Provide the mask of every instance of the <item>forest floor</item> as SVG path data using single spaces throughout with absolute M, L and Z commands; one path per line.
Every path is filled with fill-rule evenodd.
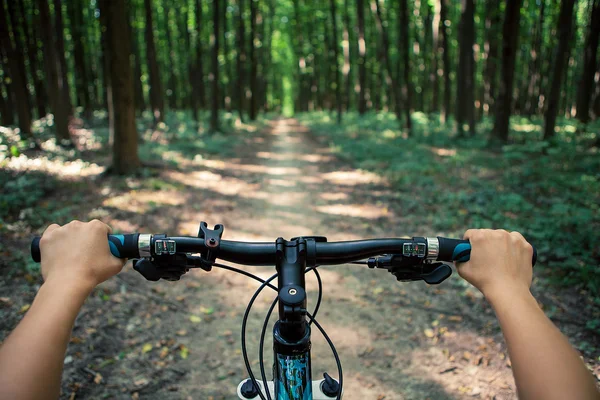
M 224 239 L 269 241 L 279 236 L 324 235 L 331 241 L 379 237 L 433 236 L 439 233 L 418 213 L 407 214 L 404 200 L 415 188 L 399 195 L 383 177 L 351 166 L 334 155 L 330 146 L 294 119 L 275 119 L 231 149 L 228 157 L 172 157 L 173 163 L 144 177 L 100 177 L 101 167 L 91 162 L 80 169 L 77 164 L 63 163 L 60 184 L 43 200 L 47 203 L 69 205 L 68 218 L 100 218 L 122 233 L 133 231 L 187 235 L 196 235 L 200 221 L 225 225 Z M 258 284 L 246 277 L 222 270 L 188 272 L 179 282 L 146 282 L 129 264 L 119 276 L 101 285 L 87 302 L 77 320 L 65 362 L 63 399 L 233 399 L 238 382 L 246 378 L 240 347 L 240 323 L 246 305 Z M 319 319 L 338 349 L 344 370 L 344 399 L 516 399 L 510 361 L 493 312 L 480 294 L 455 275 L 438 287 L 421 283 L 398 283 L 389 273 L 352 265 L 319 268 L 325 289 Z M 581 313 L 578 292 L 541 285 L 533 290 L 544 309 L 562 310 L 553 319 L 583 353 L 590 369 L 600 381 L 600 336 L 584 328 L 587 315 Z M 3 339 L 25 313 L 40 283 L 39 276 L 3 261 L 0 285 L 0 335 Z M 258 374 L 258 339 L 264 316 L 275 295 L 268 293 L 260 296 L 248 322 L 248 348 L 254 371 Z M 313 337 L 313 377 L 318 380 L 324 371 L 337 376 L 334 359 L 324 339 L 316 331 Z M 21 230 L 18 235 L 15 228 L 4 234 L 2 252 L 8 260 L 14 251 L 28 246 L 29 235 L 40 230 Z M 316 302 L 316 283 L 312 276 L 307 278 L 309 306 Z M 262 277 L 271 276 L 273 268 L 244 268 Z M 587 347 L 577 346 L 585 340 Z

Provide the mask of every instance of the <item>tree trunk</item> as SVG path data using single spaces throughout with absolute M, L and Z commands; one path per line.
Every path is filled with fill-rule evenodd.
M 439 104 L 439 65 L 440 43 L 439 39 L 440 27 L 440 1 L 436 1 L 434 7 L 434 11 L 431 28 L 432 34 L 433 65 L 432 70 L 433 75 L 432 76 L 432 110 L 437 113 L 440 109 Z
M 257 31 L 256 30 L 257 6 L 255 0 L 250 0 L 250 39 L 251 43 L 250 50 L 250 65 L 251 69 L 250 76 L 250 91 L 251 95 L 250 100 L 250 105 L 249 116 L 250 120 L 255 120 L 257 116 L 257 90 L 258 86 L 257 77 L 257 61 L 255 44 Z
M 53 28 L 50 16 L 49 6 L 47 0 L 38 0 L 39 10 L 39 20 L 44 50 L 44 57 L 46 68 L 46 72 L 47 92 L 49 97 L 50 105 L 54 118 L 53 120 L 57 142 L 66 144 L 70 143 L 69 121 L 70 109 L 70 104 L 63 95 L 64 91 L 63 85 L 64 81 L 61 76 L 60 62 L 56 55 L 58 50 L 54 47 L 53 32 Z
M 562 84 L 562 80 L 567 61 L 566 57 L 568 52 L 569 40 L 570 42 L 573 19 L 573 10 L 576 0 L 562 0 L 558 21 L 558 45 L 554 62 L 554 66 L 552 74 L 552 81 L 548 98 L 547 106 L 544 118 L 544 140 L 548 140 L 554 137 L 554 132 L 560 99 L 559 97 Z
M 525 114 L 531 117 L 538 108 L 539 94 L 540 67 L 542 59 L 541 48 L 543 40 L 543 31 L 546 1 L 545 0 L 541 2 L 538 22 L 536 26 L 533 42 L 531 49 L 531 65 L 530 69 L 525 108 Z
M 172 109 L 177 108 L 177 99 L 178 95 L 175 71 L 177 67 L 176 65 L 172 65 L 169 69 L 166 91 L 165 92 L 167 100 L 167 106 Z M 165 2 L 163 3 L 164 27 L 163 28 L 167 42 L 167 51 L 168 60 L 175 60 L 175 50 L 171 34 L 171 28 L 169 12 L 170 12 L 170 7 Z
M 202 3 L 200 0 L 196 0 L 196 9 L 197 13 L 196 18 L 196 59 L 195 86 L 197 90 L 198 104 L 200 109 L 206 109 L 206 92 L 204 82 L 203 52 L 202 22 L 203 20 Z M 195 114 L 195 118 L 199 123 L 199 114 Z
M 221 22 L 222 26 L 222 43 L 223 41 L 222 50 L 223 57 L 225 64 L 222 69 L 222 75 L 221 79 L 222 83 L 222 105 L 226 111 L 231 111 L 231 101 L 230 88 L 231 74 L 229 68 L 230 65 L 228 57 L 229 57 L 229 46 L 227 38 L 228 27 L 227 23 L 228 19 L 227 16 L 227 12 L 228 2 L 223 1 L 222 4 L 221 16 L 222 20 Z
M 101 12 L 106 14 L 108 58 L 110 62 L 109 72 L 112 89 L 112 101 L 114 108 L 113 116 L 114 136 L 112 170 L 117 174 L 126 174 L 134 172 L 141 165 L 138 156 L 138 136 L 135 121 L 135 106 L 133 76 L 130 60 L 131 50 L 131 41 L 128 15 L 126 7 L 126 0 L 101 0 Z
M 0 99 L 0 112 L 1 114 L 0 125 L 5 126 L 9 126 L 14 125 L 14 111 L 13 107 L 14 103 L 13 97 L 10 86 L 5 79 L 0 79 L 0 97 L 3 99 Z M 1 44 L 0 47 L 0 68 L 3 72 L 3 77 L 7 75 L 8 69 L 4 62 L 4 51 Z M 2 93 L 3 91 L 3 87 L 7 97 L 3 97 Z
M 238 0 L 238 22 L 237 45 L 238 46 L 237 53 L 237 95 L 238 99 L 237 104 L 240 121 L 244 122 L 244 110 L 245 106 L 244 102 L 245 96 L 245 86 L 246 84 L 245 79 L 246 47 L 245 36 L 244 13 L 243 5 L 245 0 Z
M 516 0 L 507 2 L 503 27 L 501 75 L 498 98 L 495 111 L 495 123 L 493 131 L 493 138 L 504 143 L 508 142 L 510 116 L 512 108 L 512 97 L 516 55 L 518 42 L 519 31 L 520 11 L 522 0 Z
M 61 87 L 64 98 L 68 112 L 70 118 L 73 114 L 73 107 L 71 99 L 71 93 L 68 78 L 68 69 L 65 56 L 64 37 L 64 28 L 62 12 L 62 0 L 53 0 L 55 18 L 56 26 L 55 24 L 56 32 L 56 43 L 57 55 L 59 63 L 58 65 L 60 69 L 59 76 L 62 82 Z
M 147 47 L 146 52 L 148 66 L 150 89 L 150 102 L 155 124 L 164 121 L 164 99 L 159 69 L 156 57 L 156 52 L 154 40 L 152 13 L 153 8 L 151 0 L 144 0 L 146 20 L 145 35 L 145 39 Z
M 448 9 L 448 0 L 439 0 L 440 14 L 441 23 L 440 26 L 440 30 L 442 38 L 442 58 L 444 82 L 444 96 L 443 103 L 442 122 L 446 122 L 448 117 L 451 113 L 451 104 L 450 102 L 451 90 L 450 69 L 451 71 L 449 48 L 449 42 L 446 22 L 448 19 L 447 13 Z
M 594 85 L 594 77 L 596 70 L 597 56 L 597 52 L 600 35 L 600 0 L 593 0 L 591 15 L 584 47 L 584 53 L 583 68 L 580 79 L 577 97 L 577 112 L 576 116 L 581 122 L 586 123 L 590 121 L 590 108 Z
M 219 47 L 219 13 L 220 9 L 219 4 L 219 0 L 213 0 L 213 33 L 211 39 L 213 43 L 212 54 L 212 90 L 210 128 L 212 132 L 217 132 L 219 129 L 219 118 L 218 114 L 219 110 L 219 65 L 218 61 Z
M 459 64 L 457 74 L 456 123 L 459 137 L 464 135 L 464 124 L 468 123 L 471 136 L 475 134 L 474 82 L 474 61 L 473 46 L 475 41 L 474 20 L 474 4 L 473 0 L 462 0 L 461 11 L 462 16 L 459 27 Z
M 352 25 L 350 21 L 349 4 L 349 0 L 344 0 L 344 29 L 343 38 L 344 44 L 343 48 L 344 56 L 344 66 L 343 70 L 345 86 L 345 92 L 346 96 L 345 101 L 346 112 L 350 111 L 352 104 L 352 94 L 353 90 L 352 85 L 352 65 L 354 53 L 354 42 L 352 41 L 351 34 Z
M 92 107 L 89 90 L 89 78 L 87 75 L 87 71 L 85 55 L 85 35 L 82 15 L 81 10 L 82 3 L 78 2 L 67 3 L 67 11 L 69 15 L 72 38 L 75 67 L 75 85 L 78 102 L 83 108 L 83 112 L 87 119 L 92 117 Z
M 22 49 L 21 36 L 17 30 L 18 22 L 14 11 L 14 5 L 9 2 L 11 25 L 14 39 L 16 43 L 11 40 L 7 16 L 7 12 L 3 1 L 0 5 L 0 47 L 7 58 L 7 66 L 8 74 L 12 82 L 11 86 L 14 92 L 16 103 L 20 131 L 23 135 L 33 140 L 31 128 L 31 114 L 24 65 L 23 52 L 17 49 Z
M 335 4 L 335 0 L 330 0 L 330 8 L 332 24 L 332 31 L 333 41 L 332 45 L 333 49 L 333 60 L 335 76 L 336 92 L 337 123 L 341 125 L 342 117 L 342 108 L 341 89 L 339 68 L 338 59 L 339 44 L 338 40 L 337 31 L 337 17 Z
M 143 89 L 141 80 L 142 76 L 141 66 L 142 62 L 138 45 L 138 36 L 133 23 L 131 23 L 129 31 L 131 42 L 131 49 L 133 57 L 133 76 L 134 92 L 135 106 L 141 115 L 146 108 Z M 133 21 L 137 18 L 135 10 L 130 10 L 131 16 L 131 21 Z
M 404 66 L 403 70 L 402 93 L 403 105 L 405 116 L 405 126 L 408 134 L 411 135 L 412 125 L 411 115 L 412 109 L 411 100 L 412 90 L 410 69 L 409 46 L 409 31 L 408 0 L 400 0 L 399 5 L 399 48 Z
M 400 89 L 398 86 L 398 82 L 393 70 L 389 50 L 390 46 L 388 32 L 384 24 L 379 0 L 372 0 L 371 8 L 375 16 L 377 29 L 381 38 L 383 48 L 382 51 L 382 55 L 389 78 L 391 82 L 390 88 L 394 99 L 395 107 L 394 112 L 399 123 L 401 126 L 402 114 L 402 107 L 401 109 L 402 102 L 400 98 Z
M 365 98 L 366 82 L 366 46 L 365 37 L 364 14 L 364 7 L 363 0 L 356 0 L 357 11 L 358 33 L 358 70 L 359 74 L 358 97 L 358 110 L 361 115 L 366 112 L 366 102 Z
M 22 20 L 22 29 L 27 50 L 27 57 L 29 64 L 30 73 L 32 77 L 35 94 L 36 109 L 38 118 L 43 118 L 46 114 L 46 109 L 47 99 L 43 80 L 38 73 L 38 57 L 37 40 L 30 27 L 33 23 L 33 21 L 28 22 L 26 17 L 29 15 L 25 10 L 24 0 L 18 0 L 17 2 Z M 9 6 L 12 2 L 8 2 Z
M 494 108 L 496 93 L 498 56 L 498 28 L 501 22 L 500 5 L 500 0 L 490 1 L 485 5 L 487 6 L 485 23 L 486 31 L 486 37 L 484 46 L 485 56 L 485 61 L 483 75 L 483 98 L 482 115 L 487 115 L 491 113 Z

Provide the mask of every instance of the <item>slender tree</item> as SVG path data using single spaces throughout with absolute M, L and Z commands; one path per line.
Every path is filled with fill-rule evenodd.
M 398 46 L 402 56 L 403 66 L 402 93 L 403 107 L 405 115 L 405 127 L 409 135 L 412 129 L 412 122 L 411 118 L 412 106 L 411 99 L 412 91 L 410 66 L 409 35 L 409 25 L 408 4 L 408 0 L 399 0 L 399 41 Z
M 363 5 L 363 0 L 356 0 L 357 13 L 358 33 L 358 73 L 359 77 L 358 90 L 358 110 L 361 115 L 366 112 L 366 101 L 365 97 L 366 83 L 366 58 L 367 52 L 365 38 L 364 3 Z
M 352 64 L 355 52 L 354 41 L 351 40 L 352 25 L 350 21 L 349 0 L 344 0 L 344 24 L 343 41 L 344 65 L 343 70 L 345 86 L 345 103 L 346 111 L 350 110 L 352 103 Z
M 152 8 L 152 0 L 144 0 L 146 21 L 145 34 L 147 63 L 148 63 L 149 80 L 150 86 L 150 103 L 154 118 L 155 124 L 164 121 L 164 101 L 161 80 L 156 55 L 156 50 L 154 41 Z
M 106 14 L 106 26 L 108 58 L 110 62 L 109 72 L 112 89 L 113 112 L 108 116 L 113 120 L 114 134 L 114 143 L 112 147 L 112 172 L 119 174 L 126 174 L 134 172 L 141 165 L 138 156 L 138 138 L 135 121 L 135 105 L 133 75 L 130 59 L 131 51 L 131 42 L 128 15 L 126 5 L 126 0 L 100 0 L 101 12 Z
M 219 50 L 219 9 L 220 11 L 219 0 L 213 0 L 213 33 L 211 37 L 212 44 L 212 74 L 211 78 L 212 82 L 212 90 L 210 128 L 212 132 L 217 132 L 219 129 L 219 118 L 218 114 L 219 110 L 219 64 L 218 60 Z
M 587 123 L 590 118 L 590 109 L 594 85 L 594 79 L 597 63 L 597 53 L 600 35 L 600 0 L 592 0 L 590 5 L 592 9 L 590 15 L 590 20 L 584 46 L 584 51 L 583 70 L 580 77 L 577 98 L 577 118 L 582 122 Z
M 501 22 L 500 4 L 500 0 L 491 0 L 486 3 L 486 10 L 485 25 L 486 31 L 484 47 L 485 57 L 485 61 L 483 73 L 483 83 L 482 87 L 483 93 L 483 99 L 482 114 L 489 114 L 493 108 L 495 103 L 497 82 L 497 67 L 499 62 L 498 55 L 498 28 Z
M 464 135 L 464 123 L 468 123 L 471 136 L 475 134 L 474 77 L 474 70 L 475 64 L 474 60 L 473 47 L 475 40 L 474 18 L 475 8 L 473 0 L 461 0 L 461 18 L 459 28 L 459 60 L 457 80 L 456 117 L 457 128 L 459 136 Z
M 237 0 L 238 4 L 238 19 L 237 42 L 237 61 L 236 59 L 237 67 L 237 105 L 240 121 L 244 122 L 244 115 L 245 83 L 245 73 L 246 51 L 244 15 L 244 0 Z
M 204 82 L 204 72 L 203 57 L 204 47 L 202 38 L 203 6 L 201 0 L 196 0 L 196 34 L 195 73 L 194 86 L 196 89 L 198 105 L 200 109 L 206 109 L 206 92 Z M 196 119 L 199 121 L 199 114 L 195 112 Z
M 81 6 L 81 2 L 67 2 L 66 4 L 70 22 L 70 30 L 72 37 L 75 72 L 74 70 L 77 103 L 83 107 L 84 114 L 87 118 L 91 118 L 92 107 L 89 89 L 89 84 L 88 69 L 86 65 L 84 29 Z
M 539 14 L 533 37 L 533 41 L 530 52 L 531 60 L 531 64 L 529 74 L 529 84 L 528 82 L 525 110 L 525 114 L 529 116 L 533 115 L 537 109 L 538 105 L 539 94 L 540 69 L 542 60 L 541 47 L 542 49 L 544 21 L 546 10 L 546 1 L 544 0 L 540 4 Z
M 495 112 L 496 117 L 493 132 L 493 139 L 504 143 L 508 141 L 509 131 L 509 123 L 512 106 L 512 97 L 515 66 L 515 61 L 517 49 L 520 18 L 520 11 L 522 0 L 507 1 L 503 26 L 502 51 L 501 76 L 498 97 Z
M 66 104 L 67 109 L 70 117 L 73 113 L 73 108 L 71 98 L 71 92 L 68 77 L 68 69 L 65 55 L 64 36 L 64 27 L 62 11 L 62 0 L 53 0 L 55 21 L 56 37 L 55 35 L 57 53 L 59 72 L 59 77 L 61 81 L 61 85 L 63 100 Z
M 257 100 L 258 78 L 257 76 L 258 72 L 258 61 L 256 55 L 256 51 L 257 31 L 256 27 L 257 11 L 257 5 L 255 0 L 250 0 L 250 43 L 251 41 L 250 50 L 250 95 L 251 93 L 249 115 L 250 120 L 255 120 L 257 116 Z
M 446 122 L 451 112 L 451 104 L 450 100 L 451 94 L 451 84 L 450 73 L 451 69 L 450 60 L 450 50 L 447 26 L 448 18 L 447 11 L 448 13 L 448 0 L 438 0 L 440 9 L 440 20 L 441 18 L 440 30 L 442 41 L 441 45 L 443 69 L 444 85 L 443 111 L 442 114 L 442 122 Z
M 556 121 L 559 105 L 560 97 L 559 99 L 564 72 L 567 62 L 567 55 L 573 20 L 573 11 L 576 0 L 562 0 L 558 20 L 558 25 L 559 39 L 555 57 L 550 90 L 548 94 L 548 101 L 546 110 L 544 116 L 544 140 L 548 140 L 554 137 Z
M 61 75 L 60 61 L 56 55 L 57 51 L 53 37 L 53 29 L 49 7 L 47 0 L 38 0 L 39 14 L 39 21 L 43 45 L 46 70 L 47 91 L 50 103 L 50 107 L 54 117 L 53 119 L 57 141 L 60 143 L 70 144 L 69 120 L 70 110 L 70 102 L 63 96 L 64 90 L 64 81 Z
M 20 130 L 23 135 L 33 139 L 31 128 L 31 111 L 29 105 L 26 77 L 24 73 L 24 65 L 23 54 L 21 51 L 17 51 L 17 47 L 22 46 L 19 40 L 20 36 L 16 28 L 17 24 L 16 17 L 14 13 L 14 4 L 10 5 L 11 15 L 11 25 L 13 33 L 13 38 L 18 42 L 14 44 L 10 37 L 7 11 L 3 1 L 0 5 L 0 47 L 2 51 L 7 57 L 8 74 L 12 82 L 12 86 L 17 104 L 17 112 Z

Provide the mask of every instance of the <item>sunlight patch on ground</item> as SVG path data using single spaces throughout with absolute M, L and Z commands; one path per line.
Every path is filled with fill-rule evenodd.
M 149 212 L 161 206 L 173 206 L 182 205 L 186 199 L 179 192 L 173 191 L 131 191 L 131 192 L 118 196 L 108 197 L 101 203 L 103 207 L 113 207 L 122 210 L 137 213 L 144 213 Z
M 376 174 L 365 171 L 359 170 L 355 170 L 351 171 L 339 171 L 322 174 L 321 175 L 324 179 L 332 183 L 342 185 L 348 185 L 352 186 L 361 184 L 376 183 L 381 183 L 382 178 Z
M 218 160 L 198 160 L 198 163 L 207 167 L 219 170 L 226 170 L 239 171 L 272 175 L 297 175 L 301 173 L 300 168 L 288 167 L 271 167 L 263 165 L 249 164 L 239 164 L 231 161 L 225 162 Z
M 456 155 L 457 153 L 456 149 L 450 149 L 433 147 L 432 146 L 431 151 L 435 154 L 442 157 L 452 157 Z
M 325 156 L 318 154 L 297 154 L 299 153 L 291 154 L 285 154 L 270 152 L 261 151 L 255 154 L 259 158 L 274 160 L 289 161 L 289 160 L 302 161 L 312 163 L 317 163 L 330 161 L 331 157 Z
M 370 219 L 377 219 L 389 215 L 389 210 L 386 208 L 380 208 L 372 205 L 362 204 L 344 205 L 338 204 L 336 205 L 325 205 L 316 207 L 316 210 L 322 213 L 355 217 Z
M 326 193 L 328 192 L 319 194 L 319 197 L 325 200 L 330 201 L 336 201 L 345 200 L 349 198 L 349 194 L 341 192 L 335 193 Z
M 288 187 L 293 188 L 297 186 L 297 182 L 292 180 L 276 179 L 270 179 L 267 181 L 268 185 L 275 186 Z
M 59 177 L 82 178 L 98 175 L 104 171 L 104 168 L 94 163 L 88 163 L 81 160 L 69 161 L 55 160 L 51 160 L 47 157 L 28 158 L 26 155 L 22 154 L 20 156 L 11 158 L 5 161 L 3 168 L 20 172 L 29 171 L 33 171 L 42 172 Z
M 188 172 L 169 172 L 168 175 L 169 179 L 195 188 L 204 189 L 209 189 L 224 195 L 237 195 L 244 196 L 245 193 L 255 191 L 259 188 L 259 184 L 252 184 L 240 179 L 232 177 L 225 177 L 208 171 Z

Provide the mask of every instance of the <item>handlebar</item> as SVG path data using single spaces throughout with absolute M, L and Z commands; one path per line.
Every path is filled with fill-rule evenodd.
M 338 242 L 325 242 L 324 238 L 306 237 L 313 240 L 315 246 L 308 249 L 318 265 L 342 264 L 384 254 L 400 254 L 407 257 L 416 257 L 433 261 L 458 262 L 467 262 L 470 258 L 471 246 L 468 240 L 455 239 L 440 237 L 415 237 L 411 239 L 374 239 Z M 114 256 L 120 258 L 139 258 L 178 253 L 204 253 L 213 249 L 204 238 L 184 237 L 167 237 L 163 235 L 135 234 L 108 235 L 109 249 Z M 216 254 L 218 258 L 239 264 L 252 265 L 275 265 L 277 247 L 275 242 L 244 242 L 221 240 Z M 40 262 L 41 256 L 39 244 L 41 237 L 34 237 L 31 246 L 31 254 L 34 262 Z M 537 260 L 537 252 L 534 246 L 532 264 L 535 265 Z

